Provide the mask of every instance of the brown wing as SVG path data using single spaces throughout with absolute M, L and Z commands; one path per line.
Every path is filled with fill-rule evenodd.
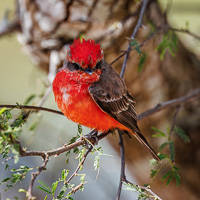
M 104 62 L 102 68 L 103 72 L 102 73 L 99 81 L 91 85 L 89 89 L 90 94 L 99 106 L 100 108 L 122 124 L 131 129 L 134 131 L 138 130 L 137 123 L 137 118 L 135 110 L 135 101 L 133 97 L 128 93 L 126 86 L 124 82 L 117 73 L 113 70 L 111 66 Z
M 89 89 L 90 94 L 95 101 L 102 110 L 107 113 L 122 124 L 130 129 L 135 133 L 136 133 L 135 137 L 148 148 L 156 159 L 159 159 L 154 151 L 150 146 L 147 141 L 141 133 L 137 125 L 137 116 L 135 110 L 135 102 L 134 98 L 130 95 L 123 80 L 120 78 L 119 74 L 115 72 L 111 66 L 104 62 L 102 64 L 102 70 L 103 70 L 99 81 L 91 85 Z

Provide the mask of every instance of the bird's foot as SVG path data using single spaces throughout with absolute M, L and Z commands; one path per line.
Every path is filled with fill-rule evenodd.
M 98 131 L 95 129 L 94 129 L 86 135 L 85 136 L 86 142 L 88 146 L 93 145 L 97 145 L 98 143 L 98 139 L 97 134 L 98 136 Z

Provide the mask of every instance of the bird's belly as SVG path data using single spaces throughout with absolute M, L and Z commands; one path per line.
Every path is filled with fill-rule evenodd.
M 71 93 L 65 93 L 62 95 L 62 99 L 58 100 L 57 101 L 59 107 L 67 118 L 75 122 L 88 127 L 90 128 L 94 128 L 100 131 L 106 131 L 113 128 L 118 128 L 127 130 L 128 129 L 113 118 L 99 108 L 99 107 L 94 101 L 88 92 L 82 88 L 79 92 L 78 95 L 73 95 L 78 93 L 74 92 Z

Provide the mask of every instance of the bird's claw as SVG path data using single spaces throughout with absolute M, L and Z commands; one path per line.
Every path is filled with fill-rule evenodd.
M 92 130 L 92 131 L 88 133 L 85 137 L 86 142 L 85 146 L 86 145 L 88 149 L 92 143 L 92 145 L 97 145 L 98 144 L 98 140 L 99 140 L 97 136 L 98 135 L 98 131 L 95 129 Z M 90 141 L 92 142 L 89 142 Z

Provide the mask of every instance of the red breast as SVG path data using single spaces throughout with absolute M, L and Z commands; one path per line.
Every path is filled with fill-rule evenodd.
M 57 103 L 59 108 L 64 114 L 67 118 L 77 123 L 81 124 L 90 128 L 94 128 L 100 131 L 105 131 L 114 128 L 119 127 L 117 128 L 128 130 L 128 129 L 110 116 L 99 108 L 99 107 L 94 101 L 90 95 L 88 89 L 92 83 L 99 79 L 100 74 L 96 73 L 92 75 L 88 75 L 84 73 L 79 73 L 75 71 L 73 72 L 66 69 L 57 73 L 57 74 L 53 82 L 53 90 L 55 97 Z

